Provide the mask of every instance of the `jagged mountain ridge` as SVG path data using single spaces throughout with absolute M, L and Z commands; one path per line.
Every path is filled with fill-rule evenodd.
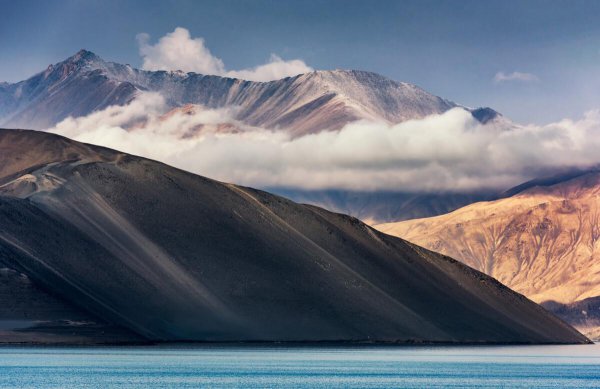
M 300 205 L 265 192 L 206 179 L 157 162 L 100 147 L 83 144 L 44 132 L 0 130 L 0 265 L 23 274 L 54 295 L 107 322 L 121 326 L 148 340 L 239 340 L 457 342 L 582 343 L 588 340 L 535 304 L 492 279 L 453 260 L 376 231 L 356 219 L 310 206 Z M 0 303 L 0 312 L 8 305 Z
M 92 52 L 82 50 L 73 56 L 24 81 L 13 84 L 0 85 L 0 124 L 11 127 L 41 129 L 50 127 L 68 116 L 82 116 L 111 105 L 122 105 L 128 103 L 141 91 L 160 92 L 173 109 L 188 104 L 199 104 L 209 108 L 237 106 L 237 119 L 249 125 L 290 130 L 294 136 L 326 130 L 335 130 L 352 121 L 366 119 L 395 123 L 441 113 L 459 105 L 433 95 L 412 84 L 390 80 L 375 73 L 352 70 L 316 71 L 269 82 L 254 82 L 224 77 L 176 71 L 146 71 L 103 60 Z M 484 122 L 492 119 L 499 114 L 488 108 L 473 110 L 474 116 Z

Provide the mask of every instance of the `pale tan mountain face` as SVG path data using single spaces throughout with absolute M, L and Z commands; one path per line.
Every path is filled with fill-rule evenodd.
M 540 303 L 552 300 L 561 303 L 571 303 L 600 295 L 600 173 L 590 173 L 549 187 L 535 187 L 514 196 L 496 201 L 475 203 L 448 214 L 430 218 L 376 225 L 380 231 L 401 237 L 417 244 L 460 260 L 470 266 L 492 276 L 511 288 Z

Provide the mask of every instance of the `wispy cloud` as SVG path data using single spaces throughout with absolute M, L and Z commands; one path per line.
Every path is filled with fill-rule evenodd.
M 252 68 L 239 70 L 227 70 L 223 61 L 212 54 L 201 37 L 193 38 L 188 30 L 179 26 L 173 31 L 162 37 L 154 44 L 150 44 L 150 36 L 144 32 L 137 35 L 140 54 L 143 58 L 143 70 L 179 70 L 187 72 L 194 72 L 204 74 L 225 76 L 255 81 L 269 81 L 312 71 L 313 69 L 300 59 L 286 60 L 272 53 L 268 62 Z
M 158 160 L 211 178 L 257 187 L 272 187 L 279 186 L 314 189 L 397 190 L 458 190 L 488 188 L 505 189 L 531 178 L 550 172 L 558 167 L 592 165 L 600 162 L 600 111 L 590 111 L 580 120 L 565 120 L 543 126 L 520 126 L 505 122 L 482 125 L 465 109 L 456 108 L 441 114 L 393 125 L 377 122 L 361 121 L 348 124 L 340 131 L 325 132 L 293 138 L 283 129 L 275 131 L 247 126 L 235 120 L 235 111 L 198 108 L 195 112 L 177 111 L 173 114 L 163 115 L 167 108 L 163 98 L 157 94 L 145 93 L 127 106 L 116 106 L 78 118 L 67 118 L 50 131 L 81 141 L 101 145 Z
M 492 80 L 496 83 L 511 82 L 513 81 L 518 82 L 536 82 L 540 80 L 535 74 L 515 71 L 511 73 L 497 72 Z

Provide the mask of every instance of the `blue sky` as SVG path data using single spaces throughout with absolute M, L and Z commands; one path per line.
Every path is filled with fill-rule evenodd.
M 86 48 L 109 60 L 141 66 L 142 62 L 135 36 L 140 33 L 148 33 L 152 42 L 179 27 L 187 28 L 193 37 L 203 37 L 207 47 L 231 69 L 242 69 L 265 63 L 273 52 L 285 59 L 299 58 L 315 69 L 353 68 L 374 71 L 394 79 L 414 83 L 433 93 L 469 106 L 490 106 L 519 122 L 547 123 L 567 117 L 578 118 L 587 110 L 600 108 L 600 2 L 596 1 L 250 1 L 94 1 L 21 1 L 0 0 L 0 80 L 15 81 L 23 79 L 71 55 L 81 48 Z M 509 77 L 498 77 L 494 78 L 499 72 Z

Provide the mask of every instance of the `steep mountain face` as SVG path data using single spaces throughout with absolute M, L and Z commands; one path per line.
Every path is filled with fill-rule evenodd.
M 378 229 L 458 259 L 472 267 L 492 276 L 508 286 L 536 301 L 567 304 L 600 296 L 600 172 L 594 171 L 571 173 L 522 185 L 509 193 L 519 192 L 509 197 L 495 201 L 475 203 L 448 214 L 430 218 L 378 225 Z
M 365 119 L 396 123 L 429 115 L 442 113 L 458 105 L 430 94 L 412 84 L 393 81 L 374 73 L 353 70 L 317 71 L 270 82 L 253 82 L 229 78 L 191 73 L 158 71 L 144 71 L 116 63 L 106 62 L 91 52 L 83 50 L 72 57 L 47 69 L 27 80 L 14 84 L 0 84 L 0 124 L 12 127 L 42 129 L 50 127 L 68 116 L 82 116 L 111 105 L 122 105 L 132 100 L 141 91 L 160 92 L 172 108 L 190 104 L 199 104 L 209 108 L 237 106 L 237 119 L 247 124 L 272 129 L 286 129 L 296 136 L 326 130 L 335 130 L 354 120 Z M 472 111 L 479 120 L 488 120 L 498 113 L 489 109 Z
M 46 292 L 89 315 L 151 340 L 279 340 L 312 341 L 320 340 L 420 342 L 461 342 L 584 343 L 587 339 L 537 305 L 490 278 L 451 259 L 373 230 L 354 218 L 295 203 L 261 191 L 210 180 L 156 162 L 41 132 L 0 130 L 0 266 L 24 275 Z
M 126 81 L 113 78 L 102 66 L 104 62 L 92 53 L 85 51 L 81 51 L 64 61 L 55 65 L 51 65 L 44 71 L 39 73 L 27 80 L 12 84 L 6 84 L 0 88 L 0 122 L 13 124 L 19 127 L 42 129 L 50 127 L 69 116 L 84 116 L 96 110 L 103 109 L 111 105 L 122 105 L 131 102 L 138 90 L 135 86 Z

